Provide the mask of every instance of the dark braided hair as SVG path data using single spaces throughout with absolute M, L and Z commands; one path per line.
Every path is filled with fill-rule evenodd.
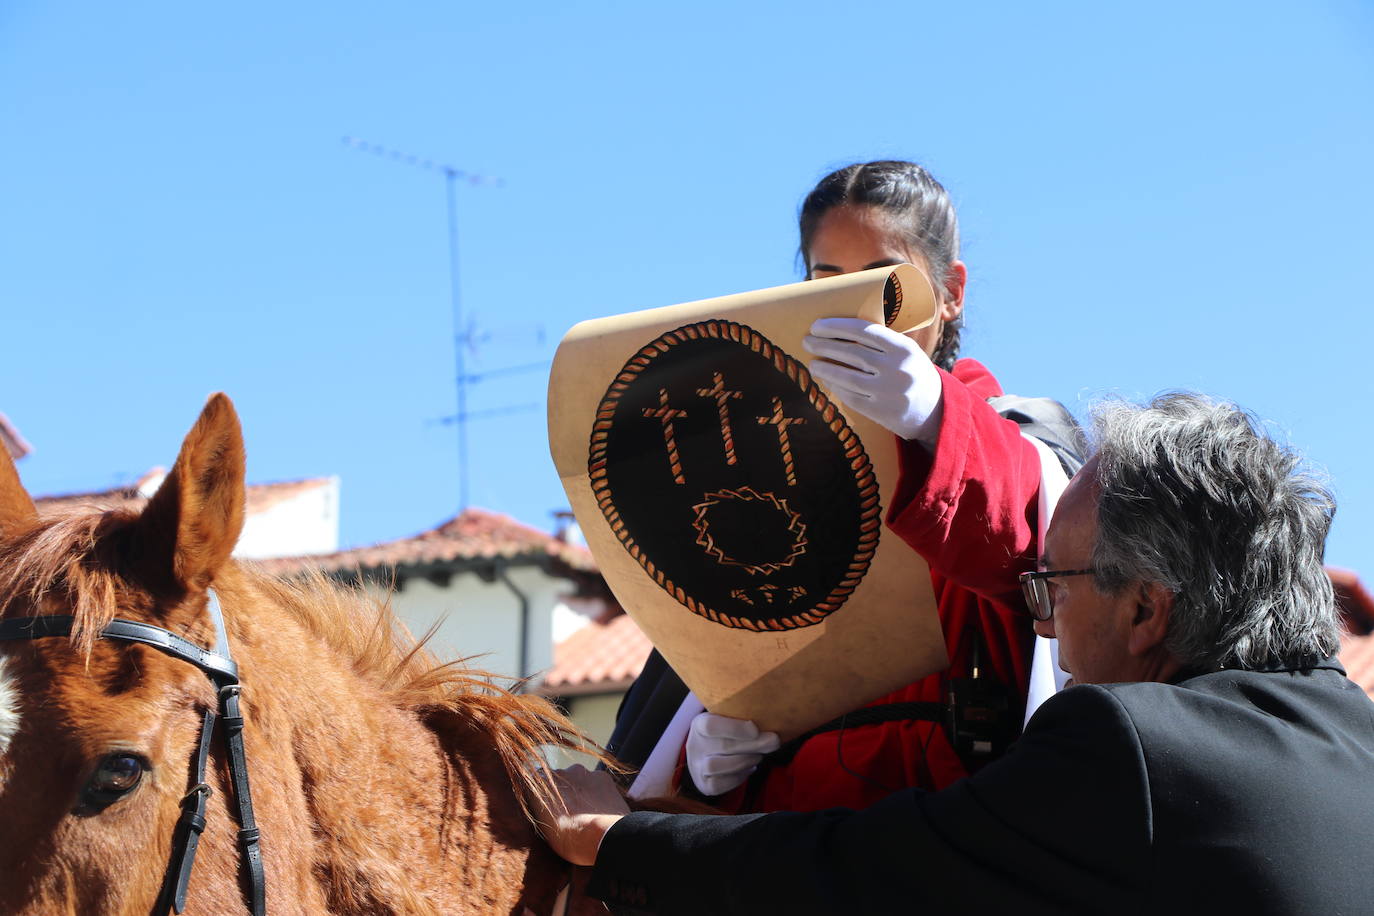
M 950 267 L 959 255 L 959 234 L 956 214 L 945 188 L 921 166 L 911 162 L 886 160 L 851 165 L 833 172 L 822 179 L 804 200 L 799 214 L 800 254 L 809 277 L 811 269 L 809 250 L 817 227 L 826 213 L 839 206 L 874 207 L 881 209 L 891 220 L 909 247 L 923 256 L 931 272 L 937 294 L 942 295 Z M 932 361 L 946 370 L 951 370 L 958 354 L 963 321 L 962 315 L 944 324 Z

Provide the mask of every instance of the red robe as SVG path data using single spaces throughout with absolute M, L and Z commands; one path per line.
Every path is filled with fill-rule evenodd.
M 985 667 L 1011 691 L 1013 721 L 1022 722 L 1033 646 L 1032 622 L 1020 595 L 1017 574 L 1034 568 L 1040 467 L 1037 450 L 1022 437 L 1017 424 L 998 415 L 985 401 L 1004 392 L 990 372 L 978 362 L 964 358 L 948 374 L 942 370 L 943 412 L 939 437 L 933 454 L 917 443 L 899 440 L 901 474 L 885 522 L 928 562 L 951 665 L 947 671 L 930 675 L 869 705 L 914 701 L 943 703 L 946 678 L 970 676 L 973 628 L 982 632 Z M 808 811 L 840 806 L 862 809 L 904 786 L 939 790 L 968 774 L 939 723 L 901 720 L 823 733 L 808 740 L 788 764 L 770 769 L 746 810 L 746 785 L 712 802 L 732 811 Z

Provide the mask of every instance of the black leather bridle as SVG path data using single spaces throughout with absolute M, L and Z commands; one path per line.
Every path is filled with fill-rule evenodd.
M 207 591 L 209 612 L 218 637 L 214 650 L 208 650 L 167 630 L 149 624 L 117 618 L 101 630 L 99 637 L 146 645 L 197 667 L 215 684 L 218 694 L 218 710 L 205 710 L 192 774 L 191 787 L 181 803 L 182 813 L 174 831 L 171 858 L 160 895 L 153 911 L 154 916 L 164 916 L 169 906 L 178 914 L 182 913 L 199 838 L 205 826 L 206 803 L 211 791 L 205 780 L 205 772 L 216 721 L 221 725 L 239 818 L 238 844 L 250 886 L 250 905 L 253 916 L 265 916 L 265 880 L 260 845 L 260 832 L 255 824 L 242 734 L 244 721 L 239 708 L 240 687 L 237 664 L 232 660 L 219 601 L 213 589 Z M 72 616 L 54 615 L 0 620 L 0 642 L 69 636 L 75 620 Z

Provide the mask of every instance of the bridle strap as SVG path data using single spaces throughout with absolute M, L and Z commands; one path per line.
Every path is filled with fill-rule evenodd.
M 176 914 L 182 913 L 200 836 L 206 824 L 205 807 L 212 790 L 205 781 L 205 771 L 217 716 L 213 711 L 206 709 L 203 714 L 203 721 L 197 750 L 192 769 L 192 787 L 181 802 L 182 813 L 174 832 L 171 858 L 162 893 L 154 910 L 158 914 L 165 913 L 170 906 Z
M 218 684 L 238 683 L 238 668 L 230 656 L 205 649 L 167 630 L 148 624 L 116 617 L 100 631 L 99 637 L 148 645 L 198 668 Z M 0 620 L 0 641 L 28 640 L 41 638 L 69 636 L 76 620 L 71 615 L 50 615 Z M 218 601 L 214 600 L 214 611 L 218 614 Z
M 99 637 L 146 645 L 195 666 L 209 677 L 218 690 L 217 711 L 205 710 L 194 766 L 191 787 L 182 802 L 182 813 L 174 830 L 171 862 L 154 913 L 164 913 L 169 905 L 178 914 L 182 913 L 200 835 L 205 827 L 205 811 L 210 789 L 204 778 L 216 720 L 222 725 L 230 775 L 239 816 L 238 843 L 249 881 L 249 900 L 252 916 L 265 916 L 265 877 L 260 846 L 260 833 L 254 817 L 242 732 L 244 723 L 239 704 L 241 689 L 237 665 L 232 659 L 218 596 L 213 589 L 207 589 L 207 609 L 216 630 L 216 650 L 208 650 L 160 627 L 116 617 L 100 631 Z M 0 620 L 0 642 L 69 636 L 76 620 L 71 615 L 50 615 Z
M 256 825 L 253 810 L 246 757 L 242 736 L 244 722 L 239 709 L 240 686 L 235 684 L 220 688 L 221 720 L 223 728 L 231 778 L 237 803 L 240 826 L 238 838 L 242 859 L 247 869 L 251 891 L 250 908 L 254 916 L 265 916 L 265 878 L 260 845 L 260 832 Z

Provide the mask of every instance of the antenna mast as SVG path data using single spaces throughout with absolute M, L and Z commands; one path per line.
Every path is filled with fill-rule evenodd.
M 457 413 L 454 419 L 458 431 L 459 511 L 465 510 L 469 504 L 469 474 L 467 428 L 467 384 L 474 379 L 466 373 L 464 347 L 470 335 L 463 329 L 460 291 L 456 183 L 461 178 L 472 186 L 504 184 L 499 178 L 471 173 L 449 164 L 406 153 L 352 137 L 343 137 L 343 143 L 357 150 L 374 154 L 404 164 L 442 174 L 445 181 L 449 250 L 450 296 L 454 336 Z

